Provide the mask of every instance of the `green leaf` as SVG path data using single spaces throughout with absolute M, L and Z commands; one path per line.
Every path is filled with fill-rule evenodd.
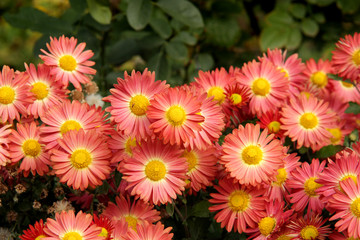
M 300 30 L 297 28 L 290 28 L 288 32 L 288 37 L 287 41 L 286 46 L 288 50 L 292 50 L 298 48 L 301 42 L 302 38 L 302 36 Z
M 295 3 L 291 5 L 289 11 L 290 9 L 291 14 L 295 17 L 299 19 L 300 19 L 304 18 L 306 13 L 306 9 L 305 5 L 299 3 Z
M 337 7 L 341 9 L 343 13 L 354 13 L 358 10 L 360 5 L 360 1 L 350 0 L 337 0 Z
M 232 46 L 239 40 L 240 36 L 240 28 L 238 24 L 236 19 L 232 18 L 228 19 L 224 19 L 210 18 L 206 23 L 206 30 L 207 40 L 217 46 L 224 47 L 230 47 Z
M 175 41 L 182 42 L 188 45 L 193 46 L 197 43 L 197 39 L 192 35 L 188 32 L 184 31 L 180 31 L 172 40 L 172 41 L 177 42 Z
M 316 153 L 316 158 L 322 159 L 330 157 L 334 155 L 338 152 L 342 150 L 343 148 L 343 146 L 339 145 L 329 145 L 322 148 L 318 151 Z
M 291 25 L 294 21 L 292 17 L 287 12 L 281 11 L 272 11 L 269 15 L 268 13 L 266 20 L 268 21 L 269 25 L 276 26 L 281 28 L 282 27 Z
M 86 2 L 82 0 L 70 0 L 70 2 L 71 8 L 80 13 L 83 13 L 87 6 Z
M 349 113 L 360 114 L 360 105 L 354 102 L 349 102 L 349 106 L 345 111 L 345 113 Z
M 176 42 L 171 41 L 166 44 L 165 47 L 166 52 L 169 57 L 180 62 L 182 62 L 186 61 L 188 57 L 188 53 L 187 48 L 184 43 Z
M 306 0 L 310 3 L 315 4 L 319 6 L 326 6 L 331 4 L 332 3 L 336 1 L 334 0 Z
M 196 28 L 200 28 L 204 27 L 204 24 L 203 19 L 200 12 L 198 8 L 190 2 L 186 0 L 159 0 L 159 2 L 157 2 L 157 6 L 158 6 L 165 12 L 169 15 L 178 20 L 184 24 L 190 27 Z
M 168 39 L 172 34 L 172 29 L 170 24 L 167 18 L 163 13 L 161 10 L 155 10 L 153 15 L 151 17 L 150 21 L 150 25 L 155 32 L 161 37 L 164 39 Z
M 13 14 L 6 12 L 4 15 L 5 20 L 10 24 L 15 27 L 25 29 L 29 29 L 40 32 L 44 33 L 48 33 L 54 35 L 67 33 L 72 32 L 72 27 L 70 23 L 62 21 L 60 19 L 49 16 L 45 13 L 36 9 L 29 7 L 22 7 L 18 13 Z
M 313 37 L 314 37 L 318 34 L 319 30 L 319 26 L 316 21 L 312 20 L 314 19 L 307 18 L 303 20 L 301 24 L 301 28 L 303 32 L 306 36 Z
M 130 0 L 128 6 L 126 13 L 127 19 L 131 27 L 136 30 L 141 30 L 149 23 L 152 11 L 152 5 L 150 1 L 151 0 Z
M 88 5 L 90 14 L 96 21 L 102 24 L 110 24 L 112 15 L 111 11 L 109 7 L 110 6 L 105 6 L 100 4 L 95 0 L 87 0 Z
M 207 53 L 199 53 L 195 58 L 195 69 L 200 70 L 207 71 L 213 68 L 214 66 L 214 60 L 211 54 Z
M 158 80 L 167 80 L 170 74 L 170 66 L 168 61 L 163 51 L 161 50 L 151 58 L 149 59 L 148 63 L 148 67 L 150 71 L 155 71 L 157 81 Z
M 174 204 L 172 203 L 167 203 L 166 208 L 166 210 L 169 216 L 173 216 L 174 212 Z
M 128 39 L 124 39 L 117 42 L 113 45 L 108 47 L 106 51 L 106 57 L 109 63 L 114 64 L 120 64 L 128 60 L 139 52 L 139 47 L 137 43 L 134 39 L 132 39 L 126 38 Z
M 317 14 L 313 14 L 312 17 L 314 20 L 321 24 L 325 23 L 326 20 L 324 14 L 322 13 L 315 13 Z
M 200 217 L 202 218 L 206 218 L 210 216 L 210 213 L 208 208 L 211 206 L 211 203 L 205 200 L 202 201 L 197 203 L 192 207 L 190 212 L 190 216 Z
M 265 27 L 261 33 L 260 36 L 260 46 L 263 51 L 267 50 L 268 48 L 272 49 L 276 48 L 280 48 L 285 46 L 288 40 L 285 36 L 289 35 L 288 34 L 289 28 L 283 27 L 277 27 L 271 26 L 273 27 Z

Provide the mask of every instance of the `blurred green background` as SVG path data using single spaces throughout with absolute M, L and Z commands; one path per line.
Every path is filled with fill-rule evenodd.
M 122 76 L 124 70 L 141 70 L 146 67 L 156 71 L 157 79 L 167 80 L 172 86 L 190 82 L 199 70 L 209 70 L 218 67 L 241 66 L 245 62 L 255 58 L 268 48 L 286 48 L 289 54 L 297 52 L 304 61 L 310 58 L 330 58 L 336 42 L 346 34 L 353 34 L 360 26 L 360 1 L 348 0 L 312 0 L 294 1 L 286 0 L 270 1 L 232 0 L 65 0 L 0 0 L 1 17 L 0 22 L 0 65 L 8 65 L 19 70 L 24 70 L 24 62 L 40 62 L 38 57 L 41 48 L 45 49 L 50 36 L 58 37 L 62 35 L 75 36 L 80 42 L 87 42 L 87 48 L 94 51 L 95 66 L 98 72 L 95 78 L 102 92 L 106 94 L 118 76 Z

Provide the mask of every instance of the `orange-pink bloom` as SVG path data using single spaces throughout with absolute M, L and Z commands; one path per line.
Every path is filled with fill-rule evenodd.
M 128 233 L 127 237 L 124 239 L 129 240 L 171 240 L 174 234 L 169 232 L 172 230 L 172 227 L 168 227 L 164 230 L 164 225 L 159 222 L 156 225 L 145 222 L 145 224 L 143 225 L 139 225 L 136 230 L 136 231 L 131 229 Z

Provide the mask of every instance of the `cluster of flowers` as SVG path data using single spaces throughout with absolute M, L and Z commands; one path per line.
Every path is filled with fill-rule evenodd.
M 93 54 L 90 50 L 84 51 L 85 43 L 77 44 L 77 39 L 64 37 L 52 38 L 40 58 L 45 62 L 37 66 L 25 64 L 26 72 L 17 72 L 4 65 L 0 78 L 0 115 L 3 125 L 0 131 L 1 144 L 0 163 L 3 167 L 17 165 L 24 176 L 52 174 L 58 177 L 60 182 L 81 191 L 102 185 L 114 171 L 120 171 L 122 178 L 116 203 L 110 202 L 100 216 L 70 210 L 57 213 L 54 219 L 40 220 L 23 232 L 22 240 L 39 239 L 171 239 L 174 235 L 160 222 L 161 216 L 155 205 L 170 204 L 180 195 L 196 193 L 213 185 L 216 192 L 210 194 L 211 212 L 216 212 L 215 219 L 228 231 L 246 232 L 253 239 L 324 239 L 329 236 L 334 239 L 360 238 L 360 186 L 356 184 L 360 171 L 360 144 L 357 143 L 328 159 L 301 161 L 295 150 L 301 148 L 317 151 L 328 145 L 343 145 L 345 136 L 360 128 L 359 115 L 345 113 L 350 101 L 360 103 L 359 83 L 360 79 L 360 33 L 338 41 L 332 61 L 311 59 L 304 64 L 296 54 L 287 57 L 281 49 L 270 50 L 256 61 L 248 62 L 242 67 L 203 72 L 191 84 L 171 88 L 165 81 L 155 81 L 155 74 L 148 71 L 126 73 L 103 100 L 111 105 L 104 110 L 81 101 L 69 101 L 67 88 L 70 81 L 80 92 L 83 84 L 92 85 L 89 77 L 97 72 L 90 67 L 95 63 L 89 60 Z M 321 214 L 324 208 L 333 215 L 329 220 L 336 220 L 335 229 L 331 229 Z M 225 128 L 234 130 L 218 144 Z M 332 73 L 350 81 L 331 79 Z

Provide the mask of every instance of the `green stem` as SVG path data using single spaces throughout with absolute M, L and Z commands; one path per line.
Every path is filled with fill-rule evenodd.
M 174 204 L 174 208 L 180 218 L 181 219 L 184 226 L 186 238 L 189 239 L 191 238 L 190 231 L 189 233 L 188 225 L 186 219 L 182 214 L 178 208 L 177 208 L 176 204 Z

